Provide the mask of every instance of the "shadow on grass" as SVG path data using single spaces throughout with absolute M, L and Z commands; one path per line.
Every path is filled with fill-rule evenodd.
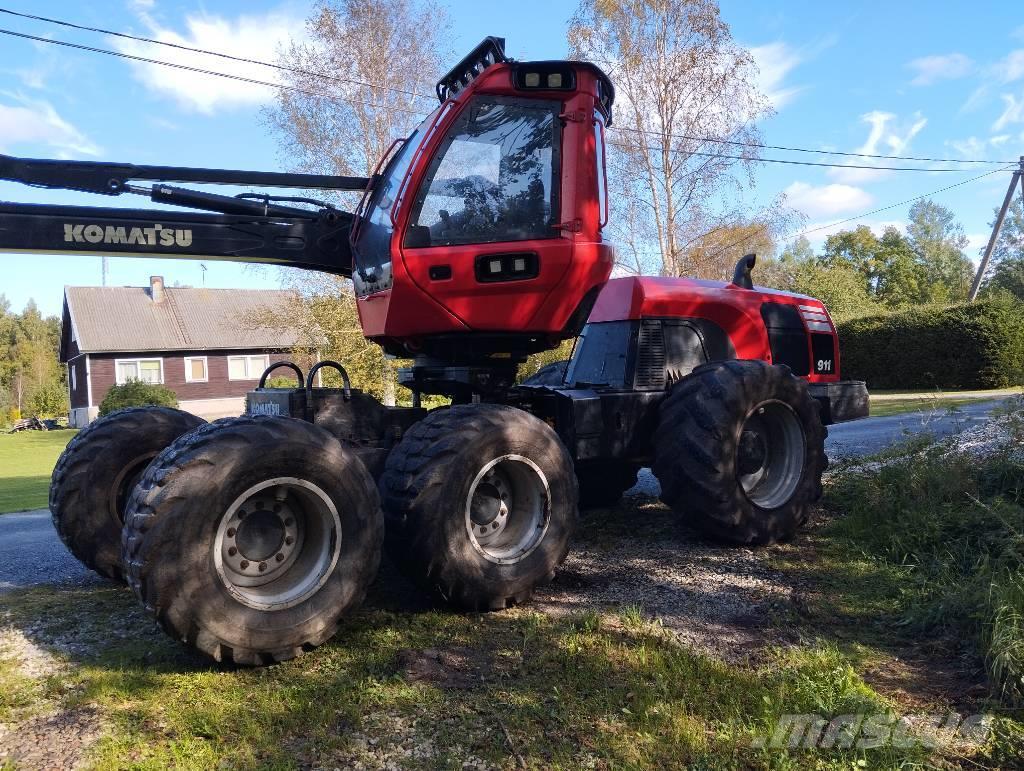
M 62 707 L 99 706 L 111 728 L 92 752 L 97 766 L 271 767 L 348 766 L 360 760 L 373 767 L 391 762 L 410 767 L 457 768 L 473 757 L 500 766 L 516 765 L 518 755 L 531 767 L 576 768 L 585 766 L 824 767 L 849 768 L 865 751 L 811 753 L 753 749 L 753 738 L 771 735 L 780 716 L 789 713 L 840 714 L 884 712 L 887 704 L 864 685 L 837 651 L 820 645 L 783 655 L 756 668 L 738 668 L 685 650 L 656 625 L 624 613 L 621 619 L 591 612 L 554 619 L 524 608 L 492 614 L 459 614 L 436 608 L 391 572 L 383 573 L 368 607 L 355 613 L 330 643 L 296 660 L 264 669 L 231 668 L 213 664 L 155 630 L 129 591 L 121 587 L 28 590 L 4 596 L 9 623 L 32 641 L 70 662 L 59 676 Z M 867 750 L 876 766 L 923 761 L 928 754 L 921 748 Z

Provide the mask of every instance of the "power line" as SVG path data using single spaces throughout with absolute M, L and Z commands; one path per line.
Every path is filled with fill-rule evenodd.
M 719 153 L 711 153 L 696 151 L 686 153 L 690 156 L 739 160 L 755 163 L 773 163 L 789 165 L 834 168 L 861 169 L 868 170 L 910 172 L 945 172 L 964 173 L 964 168 L 935 168 L 913 167 L 885 166 L 862 164 L 846 164 L 773 158 L 752 157 Z M 625 149 L 629 149 L 628 145 L 610 141 L 608 144 Z M 650 150 L 661 149 L 648 145 L 644 145 Z
M 381 108 L 381 105 L 363 101 L 330 95 L 308 89 L 222 72 L 90 46 L 45 38 L 0 28 L 0 34 L 68 48 L 178 69 L 184 71 L 225 78 L 245 83 L 296 92 L 315 97 L 334 101 L 358 104 L 372 108 Z M 719 153 L 694 152 L 690 155 L 701 157 L 752 161 L 750 162 L 820 167 L 863 169 L 885 171 L 918 172 L 962 172 L 962 169 L 879 166 L 863 164 L 841 164 L 771 158 L 749 158 L 742 156 Z M 388 109 L 424 117 L 419 111 L 389 105 Z M 616 146 L 625 147 L 620 143 L 610 143 Z
M 279 70 L 372 89 L 387 90 L 419 98 L 434 100 L 436 96 L 416 92 L 389 86 L 376 85 L 355 79 L 341 77 L 278 64 L 262 60 L 236 56 L 220 52 L 130 34 L 101 28 L 82 25 L 67 21 L 15 11 L 0 7 L 0 13 L 12 16 L 49 23 L 69 28 L 114 36 L 125 39 L 177 49 L 221 58 L 238 62 L 262 66 Z
M 652 130 L 620 126 L 613 126 L 608 130 L 615 131 L 621 131 L 693 141 L 794 152 L 867 158 L 886 160 L 900 160 L 945 163 L 1004 165 L 1015 161 L 975 160 L 913 156 L 873 154 L 867 153 L 825 150 L 733 140 L 711 138 L 685 134 L 665 133 Z
M 247 57 L 241 57 L 219 52 L 71 22 L 58 19 L 1 8 L 0 13 L 74 29 L 119 37 L 125 39 L 223 58 L 229 60 L 271 68 L 281 71 L 373 89 L 390 91 L 418 98 L 433 100 L 435 96 L 390 86 L 376 85 L 355 79 L 336 76 Z M 685 134 L 665 133 L 652 130 L 618 126 L 613 126 L 610 130 L 681 139 L 691 141 L 792 152 L 888 160 L 897 160 L 940 163 L 979 164 L 1002 165 L 1016 162 L 973 159 L 940 158 L 919 156 L 890 155 L 818 149 L 707 137 Z M 203 70 L 195 67 L 194 71 L 226 77 L 236 77 L 229 74 Z M 139 57 L 142 61 L 169 66 L 184 66 Z M 777 159 L 773 162 L 802 165 L 795 161 L 784 161 Z M 837 167 L 858 168 L 873 168 L 877 167 L 848 165 Z M 82 47 L 86 50 L 92 50 L 118 55 L 114 52 Z M 721 155 L 716 157 L 743 159 L 742 157 Z M 264 82 L 251 79 L 247 81 L 259 84 Z M 282 87 L 276 84 L 267 84 L 273 87 Z M 830 165 L 809 163 L 804 165 Z M 890 170 L 907 170 L 899 167 Z
M 146 63 L 159 65 L 195 73 L 225 78 L 250 84 L 285 90 L 334 101 L 361 105 L 377 109 L 385 106 L 349 98 L 334 96 L 296 86 L 274 83 L 267 81 L 155 59 L 79 44 L 45 38 L 0 28 L 0 34 L 68 48 L 107 55 Z M 389 105 L 386 109 L 423 117 L 423 112 Z
M 784 243 L 790 240 L 866 218 L 870 216 L 915 202 L 982 179 L 1002 171 L 1010 170 L 1014 167 L 1004 166 L 1003 168 L 991 170 L 982 174 L 912 198 L 882 207 L 842 220 L 784 236 L 780 241 Z M 713 259 L 737 246 L 741 246 L 758 234 L 754 233 L 746 236 L 719 249 L 712 254 L 709 259 Z

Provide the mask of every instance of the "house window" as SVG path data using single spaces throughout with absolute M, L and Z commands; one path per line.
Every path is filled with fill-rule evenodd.
M 269 366 L 269 355 L 252 355 L 250 356 L 228 356 L 228 366 L 229 380 L 255 380 L 259 378 L 264 370 Z
M 207 357 L 187 357 L 184 359 L 185 371 L 185 382 L 208 382 L 207 361 Z
M 73 364 L 69 366 L 70 376 L 70 384 L 72 390 L 77 390 L 76 373 L 76 365 Z
M 123 359 L 115 360 L 117 384 L 122 385 L 131 380 L 138 380 L 152 384 L 160 384 L 164 383 L 162 359 L 156 358 L 154 359 L 135 359 L 129 360 Z

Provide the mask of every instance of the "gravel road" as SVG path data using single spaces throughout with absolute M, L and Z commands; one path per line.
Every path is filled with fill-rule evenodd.
M 0 515 L 0 593 L 14 589 L 43 584 L 65 585 L 70 584 L 102 583 L 102 579 L 80 565 L 67 551 L 55 534 L 47 511 Z M 975 425 L 984 420 L 999 401 L 987 401 L 962 407 L 956 416 L 948 416 L 943 410 L 869 419 L 831 427 L 827 445 L 828 454 L 834 459 L 856 457 L 877 452 L 908 434 L 927 432 L 944 436 Z M 635 555 L 631 559 L 622 549 L 628 550 L 631 539 L 627 539 L 597 558 L 584 545 L 566 565 L 570 573 L 579 576 L 594 574 L 597 569 L 594 558 L 601 562 L 614 555 L 625 570 L 631 564 L 634 570 L 660 582 L 654 594 L 663 593 L 673 582 L 672 575 L 686 574 L 695 577 L 706 572 L 709 581 L 723 570 L 722 560 L 732 563 L 737 551 L 714 551 L 700 546 L 691 554 L 689 548 L 681 552 L 676 543 L 671 554 Z M 647 469 L 643 469 L 637 484 L 627 495 L 640 499 L 634 504 L 641 508 L 645 497 L 656 498 L 659 492 L 658 482 Z M 575 599 L 564 585 L 549 597 L 555 603 L 574 604 Z M 618 597 L 613 582 L 601 580 L 609 589 L 596 592 L 610 602 Z M 581 576 L 578 583 L 587 585 L 593 599 L 592 580 Z M 742 584 L 742 576 L 730 569 L 731 574 Z

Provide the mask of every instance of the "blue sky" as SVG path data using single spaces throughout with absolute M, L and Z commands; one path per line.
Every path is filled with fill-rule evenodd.
M 761 125 L 765 143 L 820 149 L 989 160 L 1015 159 L 1024 153 L 1024 18 L 1018 2 L 761 3 L 723 0 L 722 13 L 737 41 L 753 50 L 761 70 L 761 85 L 775 103 L 776 114 Z M 276 170 L 288 169 L 258 113 L 270 94 L 256 87 L 0 36 L 0 152 L 17 155 Z M 270 59 L 279 40 L 300 32 L 310 5 L 302 2 L 235 1 L 99 0 L 91 3 L 12 0 L 4 8 L 167 39 L 238 55 Z M 790 205 L 805 214 L 805 228 L 816 228 L 974 177 L 994 167 L 965 165 L 963 172 L 886 173 L 765 164 L 758 169 L 756 198 L 766 201 L 785 191 Z M 487 34 L 504 35 L 515 58 L 560 58 L 566 53 L 564 30 L 576 3 L 534 0 L 500 4 L 450 1 L 454 50 L 466 50 Z M 18 311 L 31 296 L 48 313 L 58 313 L 64 284 L 99 284 L 100 258 L 1 255 L 0 290 Z M 971 240 L 971 257 L 986 238 L 992 210 L 1001 200 L 1009 177 L 1001 172 L 934 197 L 955 210 Z M 163 274 L 169 283 L 200 285 L 205 281 L 197 262 L 112 258 L 110 284 L 143 285 L 151 274 Z M 140 205 L 140 201 L 40 190 L 0 182 L 0 200 L 111 205 Z M 206 286 L 277 286 L 277 274 L 226 263 L 207 262 Z M 0 14 L 0 27 L 105 48 L 119 47 L 112 39 Z M 268 70 L 158 49 L 139 53 L 266 79 Z M 904 221 L 908 205 L 858 220 L 877 229 Z M 766 150 L 765 157 L 809 158 Z M 811 239 L 819 241 L 831 230 L 822 228 Z

